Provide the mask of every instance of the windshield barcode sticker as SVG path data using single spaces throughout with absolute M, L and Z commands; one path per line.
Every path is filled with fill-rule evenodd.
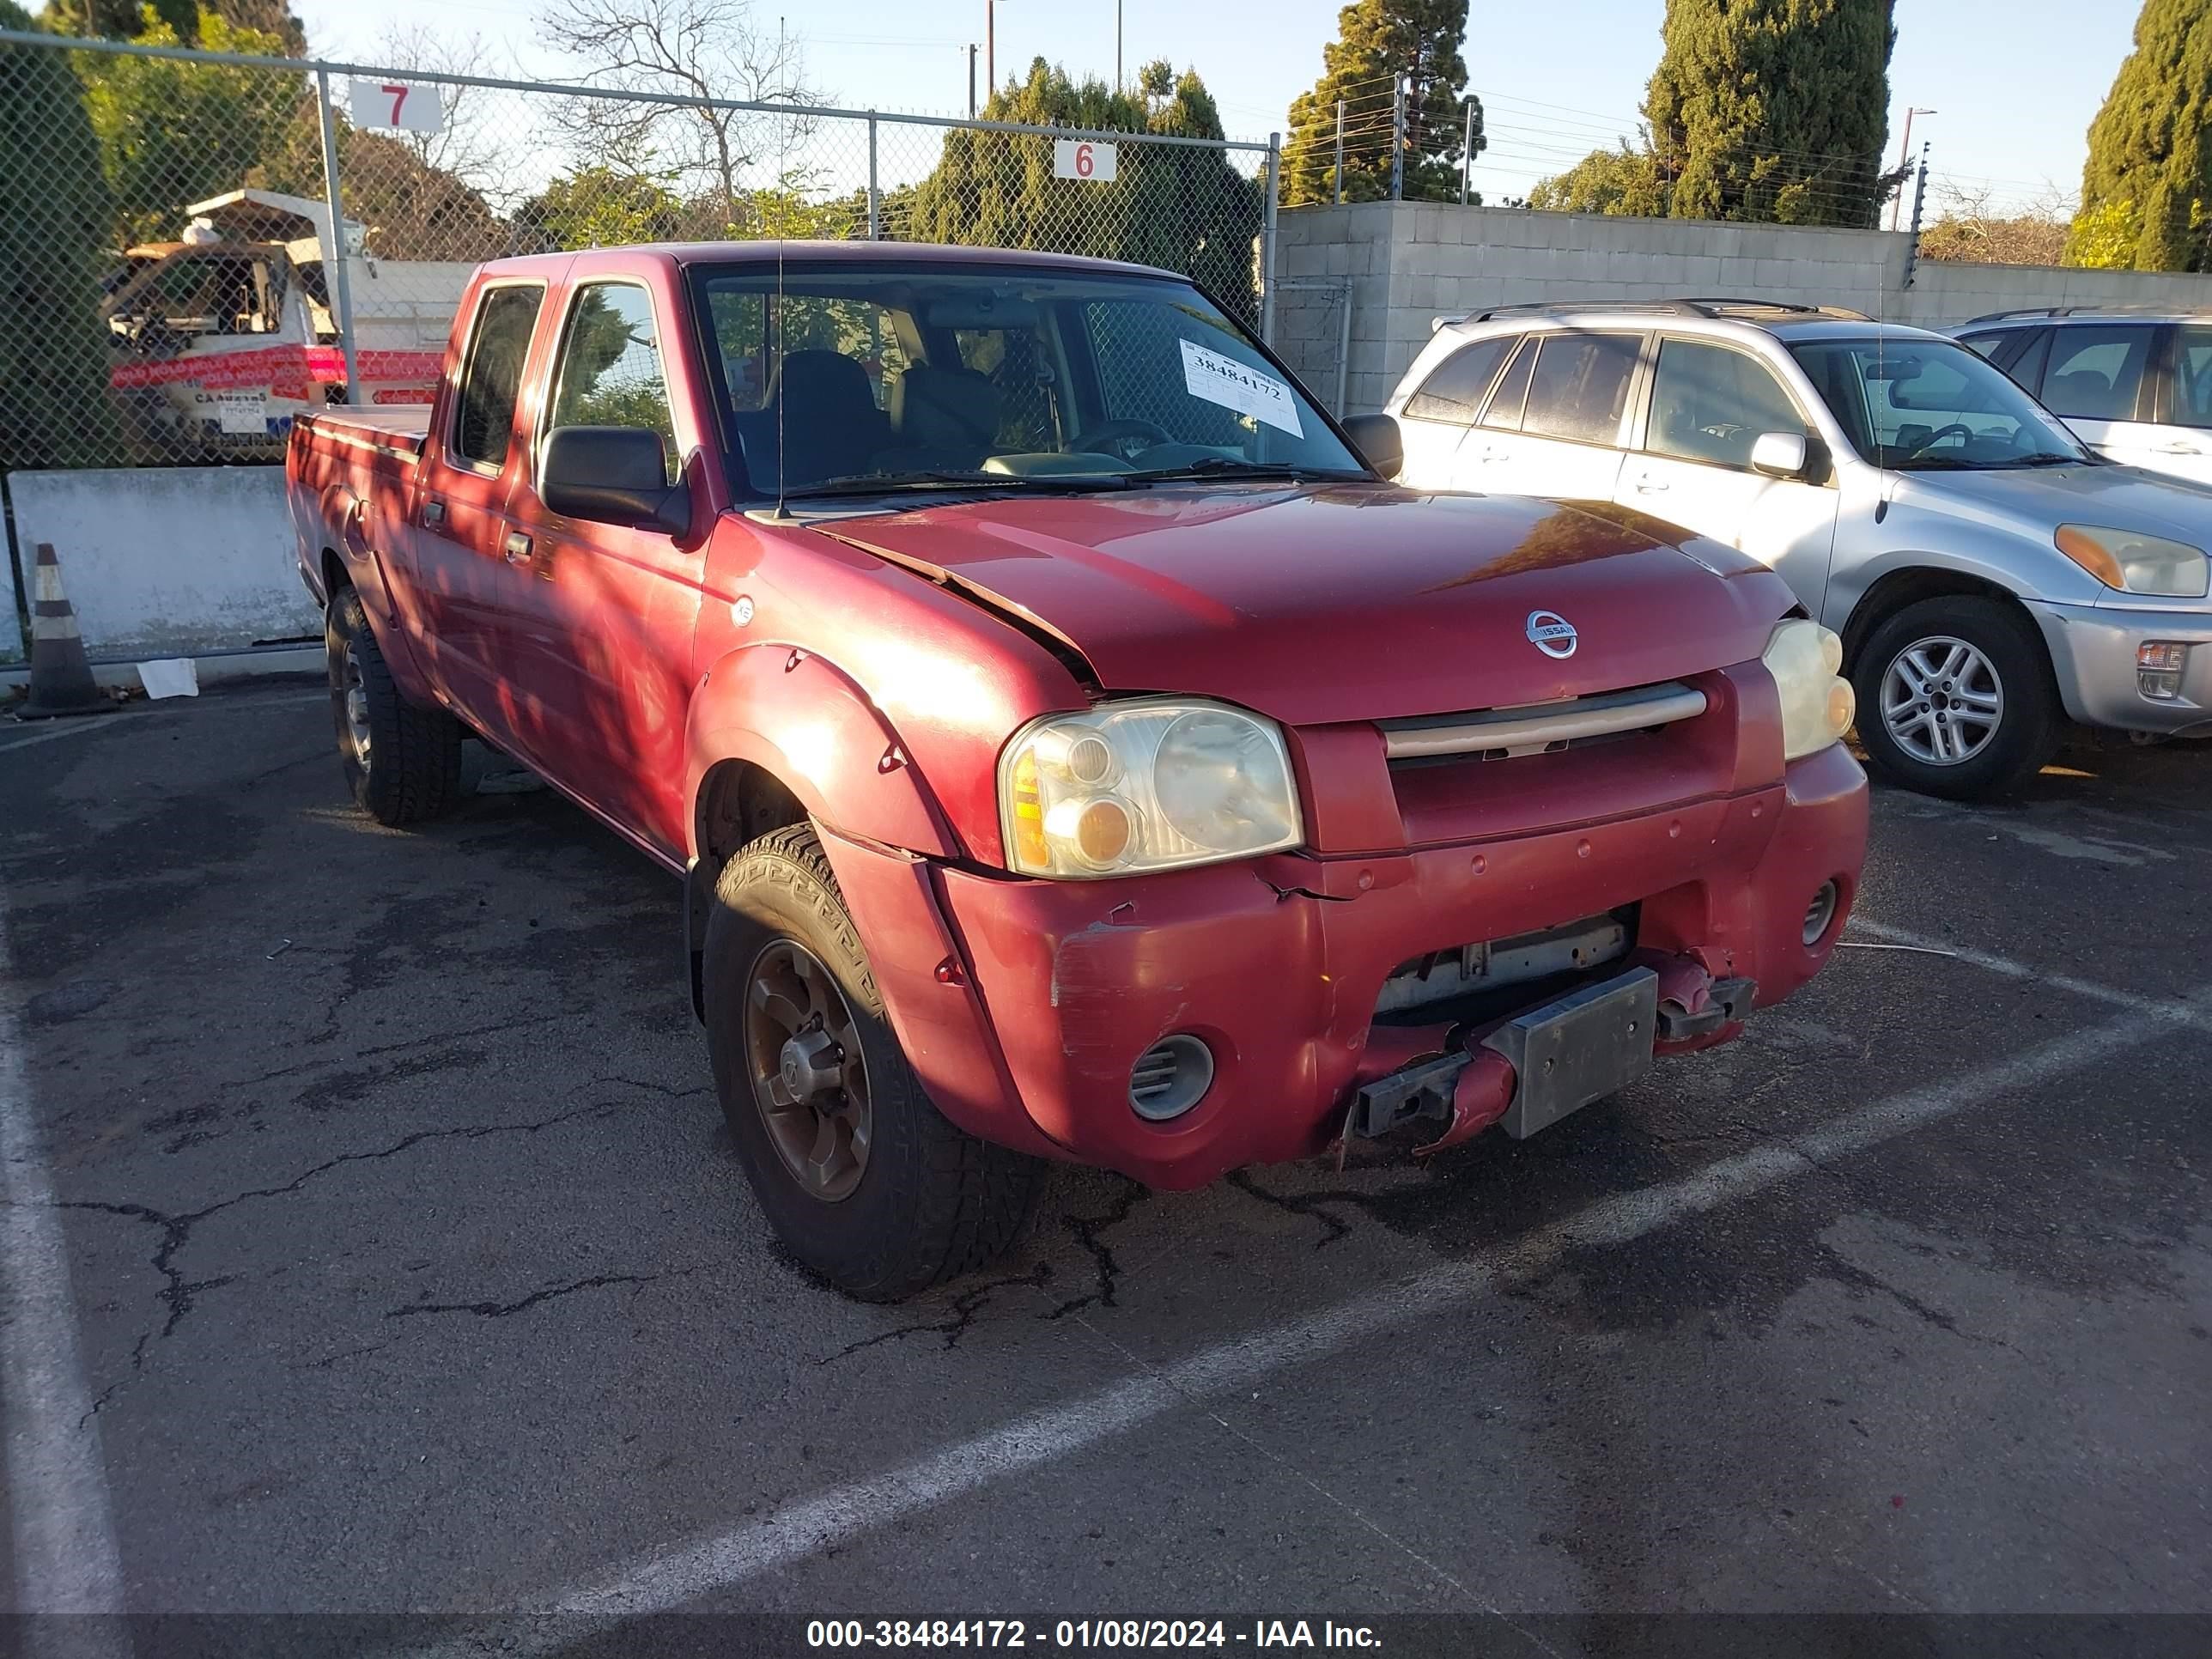
M 1290 389 L 1285 382 L 1231 357 L 1208 350 L 1185 338 L 1181 343 L 1187 390 L 1192 396 L 1255 418 L 1302 439 L 1302 423 Z

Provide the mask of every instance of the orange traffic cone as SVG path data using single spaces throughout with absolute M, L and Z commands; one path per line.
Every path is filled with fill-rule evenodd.
M 112 711 L 118 705 L 100 690 L 93 678 L 72 608 L 64 594 L 57 557 L 52 544 L 40 544 L 36 550 L 36 572 L 32 613 L 31 665 L 28 702 L 16 712 L 18 720 L 33 720 Z

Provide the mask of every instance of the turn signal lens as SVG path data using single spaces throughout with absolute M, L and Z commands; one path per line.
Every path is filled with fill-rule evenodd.
M 1786 620 L 1775 627 L 1761 659 L 1775 680 L 1781 702 L 1785 762 L 1816 752 L 1839 740 L 1850 728 L 1855 712 L 1855 697 L 1850 683 L 1839 677 L 1843 651 L 1838 635 L 1817 623 L 1802 618 Z
M 2140 643 L 2137 652 L 2139 692 L 2148 699 L 2170 702 L 2179 698 L 2190 648 L 2186 642 L 2149 641 Z
M 2130 531 L 2083 525 L 2058 526 L 2054 539 L 2058 550 L 2106 586 L 2136 594 L 2185 598 L 2205 598 L 2212 580 L 2212 562 L 2203 550 L 2186 544 Z

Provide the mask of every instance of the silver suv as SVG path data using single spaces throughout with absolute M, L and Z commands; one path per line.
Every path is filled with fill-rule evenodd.
M 1952 331 L 1966 344 L 1994 362 L 2107 459 L 2212 484 L 2212 314 L 2067 306 L 2011 311 L 1979 317 Z
M 1925 330 L 1879 325 L 1852 313 L 1735 300 L 1508 307 L 1442 319 L 1385 408 L 1396 433 L 1372 416 L 1350 423 L 1373 458 L 1397 440 L 1401 480 L 1417 487 L 1586 499 L 1640 510 L 1734 547 L 1783 574 L 1811 615 L 1835 630 L 1859 701 L 1858 729 L 1872 763 L 1893 779 L 1930 793 L 1969 799 L 2002 792 L 2043 764 L 2063 720 L 2158 735 L 2212 735 L 2212 612 L 2205 549 L 2212 546 L 2212 489 L 2103 462 L 2001 371 L 1953 339 Z

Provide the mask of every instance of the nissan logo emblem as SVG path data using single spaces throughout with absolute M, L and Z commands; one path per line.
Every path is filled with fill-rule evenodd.
M 1578 636 L 1575 628 L 1557 613 L 1540 610 L 1531 612 L 1526 620 L 1526 638 L 1547 656 L 1562 659 L 1572 656 L 1577 648 Z

